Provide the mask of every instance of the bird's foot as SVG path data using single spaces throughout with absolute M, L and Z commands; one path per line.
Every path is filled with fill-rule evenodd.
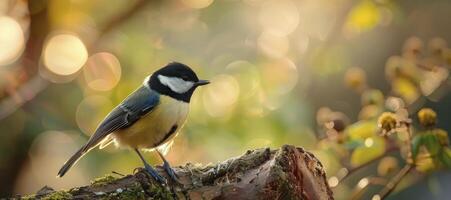
M 165 178 L 158 174 L 158 173 L 153 167 L 146 163 L 145 162 L 144 166 L 147 172 L 158 182 L 162 184 L 167 184 L 167 180 Z
M 173 181 L 177 183 L 180 183 L 178 176 L 175 172 L 174 169 L 171 168 L 168 162 L 164 162 L 163 167 L 166 172 Z

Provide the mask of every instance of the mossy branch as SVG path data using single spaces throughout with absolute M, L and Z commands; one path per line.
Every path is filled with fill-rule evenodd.
M 117 178 L 110 176 L 96 180 L 90 185 L 62 191 L 55 191 L 50 188 L 46 187 L 36 194 L 21 198 L 58 199 L 190 199 L 194 200 L 201 199 L 304 199 L 309 200 L 326 199 L 333 199 L 332 192 L 328 185 L 322 164 L 310 153 L 301 148 L 285 145 L 279 149 L 271 150 L 269 148 L 253 150 L 248 150 L 244 155 L 221 162 L 215 165 L 203 166 L 196 166 L 191 164 L 174 168 L 180 179 L 181 184 L 173 183 L 163 186 L 157 183 L 143 170 L 138 170 L 135 174 Z M 156 167 L 160 174 L 168 176 L 161 167 Z

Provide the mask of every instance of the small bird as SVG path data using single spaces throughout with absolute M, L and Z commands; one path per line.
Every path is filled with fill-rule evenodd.
M 129 147 L 135 151 L 142 161 L 147 172 L 157 181 L 165 183 L 166 179 L 159 175 L 152 166 L 148 164 L 139 150 L 156 150 L 163 161 L 163 167 L 167 173 L 173 180 L 177 181 L 177 175 L 159 150 L 157 148 L 169 143 L 175 137 L 187 118 L 190 100 L 193 93 L 198 86 L 209 84 L 208 80 L 200 80 L 192 69 L 182 63 L 172 62 L 145 78 L 143 85 L 133 92 L 107 115 L 85 145 L 80 148 L 62 167 L 58 172 L 58 176 L 61 177 L 84 155 L 94 148 L 99 146 L 101 149 L 113 142 L 120 146 Z

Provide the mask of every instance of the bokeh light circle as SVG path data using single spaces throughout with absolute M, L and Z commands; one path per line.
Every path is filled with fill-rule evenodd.
M 263 90 L 263 96 L 262 101 L 267 108 L 271 110 L 274 110 L 284 103 L 285 98 L 280 96 L 287 94 L 294 88 L 298 81 L 298 73 L 296 65 L 288 58 L 284 58 L 268 62 L 263 65 L 262 74 L 262 80 L 266 80 L 262 82 Z
M 89 135 L 93 134 L 98 125 L 107 114 L 112 108 L 112 102 L 107 98 L 103 96 L 97 95 L 92 95 L 94 96 L 89 96 L 83 99 L 81 103 L 78 106 L 76 112 L 76 122 L 78 126 L 85 134 Z
M 97 53 L 89 57 L 85 67 L 83 69 L 84 76 L 89 88 L 100 91 L 106 91 L 110 90 L 116 86 L 120 79 L 121 75 L 121 68 L 119 60 L 112 54 L 105 52 L 100 52 L 102 53 Z
M 86 48 L 80 38 L 74 35 L 68 34 L 60 34 L 54 36 L 49 39 L 45 47 L 44 52 L 44 63 L 48 70 L 56 74 L 65 76 L 73 74 L 77 72 L 85 63 L 88 57 L 88 53 Z
M 238 99 L 240 90 L 239 85 L 237 81 L 233 76 L 223 74 L 215 77 L 211 79 L 211 84 L 205 88 L 203 95 L 203 102 L 206 109 L 207 113 L 214 117 L 220 117 L 224 115 L 229 112 Z
M 21 167 L 21 171 L 16 181 L 16 189 L 18 193 L 24 193 L 37 190 L 47 184 L 54 186 L 55 189 L 68 188 L 72 187 L 75 185 L 82 185 L 89 181 L 87 173 L 83 173 L 83 167 L 75 167 L 71 169 L 70 174 L 64 182 L 62 179 L 56 179 L 54 173 L 58 171 L 62 164 L 78 149 L 80 144 L 78 144 L 72 135 L 77 135 L 75 134 L 69 134 L 65 132 L 50 130 L 37 134 L 30 147 L 28 153 L 28 162 Z
M 0 65 L 7 65 L 13 63 L 20 56 L 24 49 L 24 35 L 23 31 L 21 27 L 17 21 L 10 17 L 4 16 L 0 16 Z
M 230 63 L 225 67 L 227 74 L 231 75 L 235 78 L 239 85 L 241 91 L 246 91 L 245 93 L 241 93 L 240 96 L 242 98 L 248 98 L 255 95 L 258 91 L 260 80 L 259 72 L 256 66 L 253 64 L 247 61 L 243 60 L 237 60 Z
M 293 89 L 296 84 L 298 80 L 298 74 L 296 65 L 291 60 L 287 58 L 278 59 L 268 63 L 264 65 L 263 72 L 263 78 L 265 81 L 264 83 L 265 87 L 265 91 L 276 94 L 280 95 L 285 94 L 289 92 Z
M 288 52 L 289 48 L 289 41 L 287 37 L 285 36 L 281 36 L 271 33 L 273 32 L 264 31 L 259 37 L 257 41 L 258 45 L 258 46 L 264 54 L 270 57 L 276 58 L 280 58 L 284 56 Z
M 262 4 L 259 16 L 260 23 L 265 31 L 268 31 L 276 35 L 285 36 L 293 32 L 297 27 L 299 23 L 300 19 L 299 11 L 296 4 L 290 0 L 270 0 Z

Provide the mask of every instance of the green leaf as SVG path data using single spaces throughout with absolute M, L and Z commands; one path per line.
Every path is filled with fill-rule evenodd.
M 377 132 L 377 122 L 374 120 L 361 120 L 351 125 L 346 128 L 346 133 L 349 137 L 351 140 L 355 140 L 364 139 L 375 136 Z
M 364 145 L 364 143 L 362 139 L 353 139 L 349 140 L 348 142 L 346 142 L 344 146 L 348 149 L 351 150 L 359 147 Z
M 379 136 L 375 136 L 373 137 L 367 138 L 367 140 L 365 140 L 364 145 L 356 148 L 352 153 L 350 163 L 351 161 L 352 166 L 358 166 L 364 164 L 373 159 L 381 155 L 385 152 L 386 148 L 385 140 L 381 137 Z
M 423 135 L 418 135 L 414 137 L 412 143 L 412 156 L 415 161 L 417 155 L 418 155 L 420 148 L 423 144 Z
M 423 137 L 423 144 L 424 144 L 431 155 L 431 156 L 435 156 L 436 155 L 440 152 L 441 148 L 441 146 L 438 139 L 436 135 L 432 134 L 425 134 Z
M 445 165 L 445 167 L 450 168 L 451 168 L 451 149 L 447 148 L 449 147 L 444 147 L 442 151 L 440 152 L 439 157 L 439 158 L 443 165 Z
M 439 142 L 442 146 L 448 146 L 449 144 L 449 140 L 447 131 L 446 131 L 442 129 L 435 129 L 432 131 L 434 135 L 438 138 Z

